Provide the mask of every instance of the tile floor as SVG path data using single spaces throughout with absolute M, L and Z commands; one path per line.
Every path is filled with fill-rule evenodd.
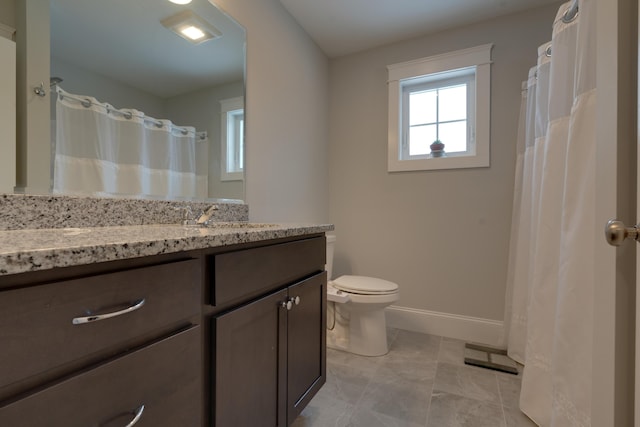
M 387 334 L 391 350 L 386 356 L 373 358 L 358 356 L 335 350 L 327 349 L 327 382 L 294 423 L 293 427 L 492 427 L 536 427 L 517 407 L 521 377 L 465 365 L 463 361 L 464 341 L 400 330 L 390 329 Z

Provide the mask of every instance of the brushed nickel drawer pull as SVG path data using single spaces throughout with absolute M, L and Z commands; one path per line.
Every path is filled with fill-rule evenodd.
M 141 308 L 145 303 L 145 299 L 141 299 L 130 306 L 124 309 L 118 311 L 102 314 L 97 314 L 84 317 L 79 317 L 73 318 L 72 323 L 75 324 L 80 324 L 89 323 L 115 317 L 135 311 Z
M 126 425 L 125 427 L 131 427 L 135 425 L 141 418 L 143 414 L 145 407 L 146 406 L 142 405 L 134 412 L 134 417 L 131 422 Z

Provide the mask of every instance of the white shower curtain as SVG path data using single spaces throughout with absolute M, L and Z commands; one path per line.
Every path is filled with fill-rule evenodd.
M 92 97 L 70 94 L 58 87 L 58 97 L 56 103 L 56 139 L 54 174 L 54 191 L 60 193 L 120 194 L 126 195 L 193 198 L 207 198 L 208 140 L 205 133 L 197 133 L 194 128 L 174 126 L 170 121 L 151 118 L 134 109 L 117 109 Z
M 579 4 L 579 14 L 575 20 L 565 23 L 562 18 L 573 3 L 562 4 L 554 23 L 551 43 L 540 46 L 537 66 L 531 71 L 523 104 L 518 143 L 520 147 L 517 160 L 511 245 L 509 263 L 505 323 L 508 327 L 507 344 L 510 356 L 525 365 L 519 408 L 540 426 L 590 426 L 593 305 L 593 280 L 589 266 L 594 258 L 595 231 L 594 204 L 595 172 L 595 5 L 593 0 L 581 0 Z

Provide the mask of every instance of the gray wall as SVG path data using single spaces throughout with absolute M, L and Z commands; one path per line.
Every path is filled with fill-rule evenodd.
M 503 313 L 515 163 L 515 143 L 521 95 L 521 84 L 537 57 L 537 46 L 551 38 L 551 27 L 558 4 L 443 32 L 332 60 L 330 66 L 330 219 L 336 226 L 337 241 L 334 262 L 334 277 L 349 273 L 379 277 L 399 283 L 401 296 L 398 306 L 502 321 Z M 480 45 L 493 42 L 491 87 L 491 168 L 395 173 L 387 173 L 387 65 Z
M 64 79 L 60 85 L 64 90 L 75 94 L 91 96 L 102 102 L 106 102 L 117 108 L 134 108 L 143 112 L 149 116 L 157 118 L 165 118 L 164 100 L 161 98 L 120 82 L 67 62 L 56 57 L 51 57 L 51 76 L 57 76 Z M 55 109 L 55 98 L 51 96 L 53 104 L 51 108 Z M 52 116 L 55 114 L 53 110 Z
M 14 28 L 16 27 L 15 12 L 15 0 L 0 0 L 0 23 L 7 25 Z
M 214 2 L 247 29 L 246 160 L 246 199 L 250 207 L 250 219 L 256 221 L 283 221 L 328 222 L 328 143 L 327 139 L 328 79 L 328 59 L 286 11 L 278 0 L 215 0 Z
M 244 199 L 244 181 L 221 181 L 221 111 L 220 100 L 242 96 L 244 92 L 243 82 L 238 82 L 218 86 L 170 98 L 165 101 L 165 110 L 167 117 L 177 124 L 187 126 L 193 126 L 199 131 L 207 131 L 209 139 L 209 164 L 208 185 L 209 197 L 235 199 Z

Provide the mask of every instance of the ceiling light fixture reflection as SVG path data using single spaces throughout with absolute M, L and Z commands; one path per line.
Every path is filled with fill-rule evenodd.
M 168 0 L 171 2 L 175 4 L 183 5 L 191 3 L 192 0 Z
M 186 10 L 162 20 L 162 25 L 171 30 L 180 36 L 194 44 L 199 44 L 206 41 L 221 37 L 222 33 L 214 26 L 203 18 L 196 14 L 190 10 Z
M 182 34 L 183 34 L 192 40 L 198 40 L 204 37 L 205 33 L 201 30 L 198 28 L 194 26 L 189 26 L 180 30 Z

